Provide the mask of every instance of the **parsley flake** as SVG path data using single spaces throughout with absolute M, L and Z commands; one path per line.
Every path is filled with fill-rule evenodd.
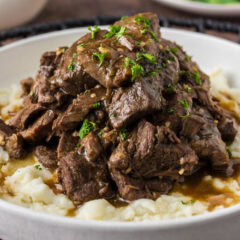
M 83 122 L 82 126 L 79 132 L 79 137 L 82 139 L 92 131 L 96 126 L 97 125 L 93 122 L 89 122 L 86 118 Z
M 94 52 L 92 55 L 94 59 L 98 59 L 99 61 L 99 67 L 103 64 L 105 56 L 105 54 L 103 53 L 98 52 Z
M 100 26 L 95 25 L 93 29 L 90 25 L 88 28 L 88 29 L 91 33 L 91 39 L 95 39 L 95 34 L 101 30 L 99 27 Z
M 156 65 L 157 63 L 156 58 L 150 54 L 146 53 L 137 53 L 137 59 L 136 60 L 138 61 L 144 58 L 148 59 L 151 63 Z
M 136 78 L 144 74 L 144 68 L 140 65 L 135 62 L 131 59 L 127 57 L 125 59 L 125 66 L 126 68 L 129 67 L 131 68 L 132 76 L 131 80 L 134 81 L 135 79 Z
M 200 77 L 199 71 L 197 71 L 195 75 L 195 80 L 198 85 L 202 85 L 202 81 Z
M 127 16 L 122 16 L 120 20 L 121 21 L 123 21 L 129 17 Z
M 191 60 L 191 57 L 187 56 L 185 56 L 184 60 L 187 62 Z
M 176 54 L 177 53 L 179 49 L 177 48 L 172 48 L 168 49 L 168 51 L 174 54 Z
M 127 135 L 128 135 L 127 129 L 124 128 L 120 130 L 120 134 L 121 138 L 123 141 L 127 139 Z
M 103 129 L 97 134 L 100 136 L 102 136 L 104 134 L 104 130 Z
M 42 168 L 39 164 L 34 166 L 36 168 L 34 169 L 41 170 L 42 170 Z
M 109 32 L 107 34 L 106 33 L 104 37 L 106 38 L 110 38 L 114 36 L 118 37 L 116 38 L 118 39 L 124 35 L 125 33 L 126 27 L 115 25 L 111 25 L 109 28 Z
M 171 107 L 169 108 L 168 109 L 168 113 L 172 114 L 173 112 L 174 114 L 175 109 Z
M 75 69 L 75 65 L 73 61 L 71 61 L 70 65 L 69 63 L 67 70 L 68 68 L 68 71 L 73 71 Z
M 189 107 L 188 101 L 185 99 L 183 100 L 181 100 L 180 103 L 185 109 L 188 109 Z
M 94 104 L 93 105 L 94 108 L 98 108 L 102 105 L 100 104 L 102 103 L 98 102 Z
M 126 27 L 121 27 L 119 31 L 119 32 L 116 33 L 116 35 L 117 39 L 121 38 L 125 33 Z

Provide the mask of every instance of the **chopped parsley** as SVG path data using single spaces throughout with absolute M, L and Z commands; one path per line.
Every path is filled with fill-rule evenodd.
M 102 136 L 104 134 L 104 130 L 103 129 L 97 134 L 100 136 Z
M 182 106 L 186 109 L 190 108 L 189 107 L 188 101 L 185 99 L 180 101 L 179 101 Z
M 89 25 L 88 29 L 91 33 L 91 39 L 95 39 L 95 34 L 101 30 L 99 27 L 100 26 L 95 25 L 93 28 L 90 26 Z
M 189 201 L 182 201 L 180 202 L 184 205 L 193 204 L 195 203 L 195 200 L 191 200 Z
M 82 44 L 78 44 L 77 47 L 77 48 L 80 47 L 85 47 L 86 45 L 86 43 L 80 43 Z
M 172 114 L 173 112 L 174 114 L 175 109 L 171 107 L 168 108 L 168 113 Z
M 34 94 L 32 90 L 30 92 L 30 96 L 33 96 Z
M 176 86 L 173 84 L 168 84 L 168 89 L 173 90 L 171 91 L 175 91 L 176 90 Z
M 150 27 L 151 23 L 151 19 L 146 17 L 147 18 L 145 18 L 141 16 L 137 16 L 136 18 L 135 16 L 135 22 L 139 25 L 141 25 L 142 21 L 144 23 L 144 27 L 146 28 Z
M 148 32 L 148 30 L 146 29 L 142 29 L 140 30 L 141 34 L 144 34 Z
M 168 50 L 168 51 L 174 54 L 176 54 L 178 52 L 178 48 L 171 48 L 169 49 Z
M 156 72 L 152 72 L 149 74 L 151 77 L 154 77 L 158 74 Z
M 93 105 L 94 108 L 98 108 L 102 105 L 100 104 L 102 103 L 98 102 L 94 104 Z
M 114 36 L 118 37 L 116 38 L 118 39 L 124 35 L 125 33 L 126 27 L 115 25 L 111 25 L 109 28 L 109 32 L 107 34 L 106 33 L 104 37 L 106 38 L 110 38 Z
M 116 35 L 117 39 L 121 38 L 125 33 L 126 27 L 121 27 L 119 32 L 116 33 Z
M 39 164 L 34 166 L 36 168 L 34 169 L 41 170 L 42 170 L 42 168 Z
M 94 52 L 92 55 L 94 59 L 98 59 L 99 61 L 99 67 L 103 64 L 105 56 L 105 54 L 103 53 L 98 52 Z
M 202 81 L 200 77 L 199 71 L 197 71 L 194 77 L 195 77 L 195 80 L 198 85 L 202 85 Z
M 127 135 L 128 135 L 127 129 L 124 128 L 120 130 L 120 136 L 123 141 L 127 139 Z
M 134 81 L 135 79 L 136 78 L 144 74 L 144 68 L 140 65 L 135 62 L 131 59 L 127 57 L 125 59 L 125 66 L 126 68 L 130 67 L 131 68 L 132 76 L 131 80 Z
M 77 143 L 77 145 L 75 146 L 80 147 L 81 145 L 81 143 Z
M 156 58 L 150 54 L 146 53 L 137 53 L 137 57 L 136 61 L 138 61 L 144 58 L 148 59 L 151 63 L 156 65 L 157 63 Z
M 68 71 L 73 71 L 75 69 L 75 65 L 73 61 L 71 61 L 71 62 L 68 66 Z
M 191 57 L 187 56 L 185 56 L 184 60 L 187 62 L 191 60 Z
M 77 55 L 76 51 L 74 54 L 73 52 L 73 57 L 76 57 Z
M 230 144 L 231 146 L 232 142 L 227 142 L 226 145 L 226 150 L 230 159 L 232 158 L 232 153 L 230 149 Z
M 121 21 L 123 21 L 129 17 L 127 16 L 122 16 L 120 20 Z
M 82 139 L 87 135 L 94 129 L 95 129 L 96 125 L 94 122 L 89 122 L 86 118 L 83 122 L 82 126 L 79 132 L 79 137 Z
M 153 38 L 157 41 L 159 41 L 159 37 L 158 39 L 157 37 L 153 31 L 149 31 L 150 35 L 151 33 L 152 38 Z

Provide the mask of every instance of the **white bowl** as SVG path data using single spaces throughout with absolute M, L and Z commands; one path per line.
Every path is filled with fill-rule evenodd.
M 49 0 L 0 0 L 0 30 L 1 30 L 17 26 L 22 24 L 25 23 L 33 18 L 41 11 L 48 1 Z
M 240 227 L 240 204 L 212 213 L 182 219 L 170 220 L 159 222 L 115 222 L 85 221 L 69 218 L 56 216 L 37 212 L 5 202 L 0 199 L 0 237 L 4 240 L 102 240 L 177 240 L 239 240 Z M 17 42 L 4 47 L 0 48 L 0 87 L 8 87 L 13 83 L 18 83 L 21 79 L 30 75 L 34 76 L 37 70 L 39 63 L 39 59 L 42 53 L 47 50 L 54 50 L 58 46 L 70 45 L 74 41 L 87 32 L 87 28 L 83 28 L 46 34 Z M 197 33 L 170 29 L 162 29 L 162 33 L 165 38 L 176 41 L 184 47 L 194 58 L 200 65 L 203 70 L 209 73 L 216 67 L 220 67 L 234 82 L 236 87 L 240 87 L 240 73 L 239 69 L 240 48 L 237 44 L 224 40 Z
M 195 13 L 197 14 L 210 16 L 229 17 L 239 17 L 240 15 L 240 4 L 211 4 L 199 2 L 193 2 L 189 0 L 153 0 L 167 6 L 187 12 Z

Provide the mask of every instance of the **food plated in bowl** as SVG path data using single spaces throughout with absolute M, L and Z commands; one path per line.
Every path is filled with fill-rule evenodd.
M 160 197 L 160 200 L 155 201 L 153 200 L 144 200 L 142 199 L 135 201 L 128 202 L 128 206 L 124 206 L 116 208 L 112 206 L 119 204 L 126 204 L 126 196 L 121 195 L 122 201 L 120 202 L 113 201 L 111 205 L 107 202 L 103 200 L 96 200 L 88 202 L 78 209 L 77 214 L 71 211 L 73 206 L 69 199 L 66 198 L 62 193 L 54 195 L 54 192 L 59 191 L 61 186 L 53 186 L 51 179 L 51 172 L 41 165 L 39 163 L 31 162 L 33 160 L 29 160 L 29 162 L 22 160 L 24 161 L 9 161 L 9 164 L 5 165 L 4 169 L 6 174 L 7 171 L 11 171 L 11 162 L 17 165 L 25 162 L 27 166 L 22 166 L 14 173 L 10 176 L 7 177 L 7 184 L 9 188 L 13 187 L 12 190 L 15 191 L 12 196 L 5 196 L 8 201 L 14 202 L 18 204 L 25 205 L 26 207 L 30 207 L 34 209 L 51 212 L 51 211 L 61 215 L 75 215 L 82 219 L 94 219 L 105 220 L 102 218 L 111 216 L 107 220 L 121 220 L 121 221 L 125 220 L 129 221 L 136 220 L 140 220 L 149 219 L 153 220 L 154 214 L 156 219 L 161 219 L 160 217 L 164 216 L 166 220 L 172 216 L 166 215 L 172 211 L 173 215 L 173 218 L 184 216 L 180 215 L 179 216 L 175 215 L 174 217 L 174 211 L 178 210 L 180 213 L 182 209 L 185 211 L 184 215 L 185 216 L 190 216 L 198 213 L 193 213 L 191 212 L 193 208 L 197 209 L 197 210 L 201 209 L 201 202 L 197 200 L 191 198 L 187 196 L 183 196 L 175 195 L 165 196 L 165 199 Z M 84 122 L 84 120 L 79 122 L 79 126 L 75 128 L 77 128 L 77 134 L 79 140 L 82 141 L 80 147 L 77 142 L 75 148 L 80 148 L 84 146 L 84 138 L 86 142 L 89 136 L 91 136 L 97 132 L 94 131 L 101 131 L 96 127 L 94 127 L 91 132 L 86 135 L 81 139 L 81 136 L 79 136 L 79 130 L 81 129 Z M 118 140 L 117 145 L 121 144 L 127 141 L 131 138 L 135 128 L 138 128 L 137 125 L 132 123 L 127 126 L 128 132 L 124 131 L 127 135 L 127 139 L 122 139 L 122 132 L 118 132 L 119 139 Z M 76 226 L 76 224 L 80 224 L 77 227 L 83 231 L 82 226 L 83 222 L 80 220 L 73 221 L 70 219 L 66 219 L 62 220 L 61 218 L 57 217 L 57 222 L 60 226 L 62 221 L 65 222 L 66 220 L 66 229 L 70 226 L 68 225 L 71 221 L 72 226 Z M 152 64 L 154 68 L 156 64 L 149 62 L 141 63 L 142 59 L 138 60 L 133 60 L 137 64 L 145 69 L 148 64 L 150 65 L 149 70 Z M 167 48 L 166 54 L 172 55 L 174 51 L 176 55 L 177 50 L 173 48 Z M 105 65 L 99 67 L 99 63 L 96 58 L 89 59 L 99 68 L 109 66 Z M 159 179 L 159 185 L 167 179 L 171 179 L 172 173 L 171 176 L 166 174 L 166 177 Z M 138 83 L 139 80 L 135 79 L 132 83 L 131 79 L 128 87 L 132 86 Z M 48 41 L 48 49 L 51 49 L 52 44 L 58 44 L 55 42 L 57 38 L 56 37 L 52 43 Z M 102 105 L 95 109 L 95 105 L 92 112 L 99 111 L 100 107 L 104 107 L 106 105 Z M 115 188 L 115 194 L 123 194 L 119 190 L 119 188 Z M 66 204 L 69 208 L 70 212 L 64 213 L 65 208 Z M 143 76 L 137 76 L 143 79 L 148 79 L 148 74 Z M 171 37 L 171 30 L 168 37 L 176 40 L 176 35 Z M 138 116 L 141 118 L 133 121 L 137 122 L 141 122 L 143 116 Z M 169 70 L 169 66 L 162 67 L 163 71 Z M 167 209 L 169 210 L 162 214 L 159 211 L 159 207 L 163 211 Z M 186 108 L 179 101 L 179 106 L 185 110 Z M 168 208 L 166 204 L 170 202 L 173 208 Z M 177 177 L 179 175 L 182 179 L 181 171 L 179 174 L 180 169 L 178 169 Z M 99 228 L 100 225 L 93 223 L 90 223 L 89 227 L 93 224 Z M 150 115 L 155 116 L 155 114 L 149 113 L 145 113 L 145 116 Z M 137 190 L 141 190 L 141 188 L 137 187 L 129 189 Z M 183 39 L 187 42 L 188 37 L 186 33 L 185 40 L 183 36 L 182 41 Z M 42 214 L 38 214 L 40 222 L 42 222 L 41 215 Z M 173 95 L 177 95 L 174 93 L 167 93 L 168 96 Z M 181 114 L 181 121 L 186 119 L 182 117 L 185 114 Z M 30 90 L 28 96 L 32 97 L 33 93 L 32 94 Z M 98 139 L 101 139 L 101 134 L 98 135 L 96 134 Z M 153 120 L 145 120 L 154 126 L 151 122 Z M 145 196 L 151 199 L 155 197 L 150 195 L 151 196 Z M 166 50 L 160 46 L 161 52 Z M 72 60 L 70 57 L 70 62 L 67 66 L 71 65 Z M 170 65 L 173 61 L 167 63 L 165 59 L 164 62 Z M 132 78 L 131 74 L 133 70 L 130 68 L 131 72 L 130 73 L 130 79 Z M 68 159 L 66 153 L 63 159 Z M 130 172 L 123 174 L 131 176 Z M 36 50 L 40 53 L 43 51 L 40 49 Z M 77 203 L 73 200 L 76 205 L 82 205 L 77 202 Z M 55 218 L 49 216 L 48 220 Z M 102 43 L 103 46 L 99 46 L 104 49 L 104 43 Z M 3 76 L 7 73 L 7 69 L 3 74 Z M 184 92 L 188 93 L 188 89 L 184 90 Z M 142 177 L 147 183 L 146 177 Z M 124 217 L 122 219 L 120 218 L 117 219 L 118 216 Z M 109 229 L 109 236 L 111 235 L 110 232 L 113 231 Z M 155 180 L 155 175 L 154 177 L 148 177 Z M 182 45 L 181 38 L 178 39 Z M 83 91 L 83 94 L 86 90 L 90 91 L 90 89 L 87 89 Z M 149 158 L 150 160 L 153 156 L 151 154 Z M 115 90 L 119 89 L 118 87 L 114 87 Z M 177 146 L 180 143 L 173 143 Z M 179 181 L 174 179 L 172 181 L 174 182 Z M 76 39 L 78 38 L 75 34 L 74 38 Z M 34 67 L 30 70 L 34 72 Z M 35 120 L 42 116 L 37 116 Z M 164 125 L 164 127 L 169 128 L 169 126 Z M 108 171 L 111 171 L 111 169 L 107 167 Z M 138 177 L 133 176 L 133 178 L 138 179 Z M 114 185 L 114 180 L 111 180 L 113 185 Z M 130 225 L 134 230 L 134 225 Z M 159 227 L 157 231 L 160 231 L 161 227 Z M 190 51 L 192 55 L 195 52 Z M 194 83 L 197 83 L 195 77 Z M 69 195 L 69 198 L 72 199 L 72 196 Z M 121 235 L 123 237 L 127 232 Z M 150 36 L 145 36 L 146 32 L 143 37 L 148 37 Z M 151 41 L 151 45 L 152 44 L 156 43 Z M 126 85 L 122 89 L 126 89 Z M 209 163 L 209 159 L 205 161 Z M 176 223 L 172 222 L 172 226 Z M 85 227 L 88 223 L 84 223 Z M 133 20 L 135 23 L 135 16 Z M 147 83 L 151 85 L 150 81 Z M 166 88 L 168 91 L 168 84 Z M 173 115 L 169 114 L 167 117 Z M 69 141 L 65 143 L 72 143 Z M 157 42 L 158 40 L 152 39 Z M 189 62 L 190 59 L 186 58 Z M 96 124 L 98 121 L 93 122 Z M 40 192 L 43 191 L 44 195 Z M 126 210 L 121 212 L 122 209 Z M 19 50 L 18 53 L 22 53 Z M 75 51 L 72 53 L 75 55 Z M 73 64 L 76 64 L 75 60 Z M 234 65 L 230 66 L 234 68 Z M 155 75 L 150 77 L 156 77 Z M 93 89 L 99 89 L 99 87 Z M 154 132 L 154 138 L 156 137 Z M 103 154 L 107 154 L 107 150 L 106 152 Z M 104 228 L 102 224 L 102 230 Z M 119 231 L 116 228 L 115 231 Z M 50 145 L 44 146 L 49 147 Z M 146 190 L 145 187 L 142 189 Z M 84 230 L 89 229 L 88 227 Z M 63 54 L 67 53 L 68 49 L 65 53 Z M 226 63 L 225 67 L 228 65 Z M 155 111 L 154 109 L 150 111 Z M 176 134 L 180 136 L 179 133 Z M 144 185 L 146 183 L 143 181 Z M 78 184 L 81 186 L 83 184 Z M 49 196 L 49 191 L 51 192 Z M 107 214 L 110 212 L 109 216 Z M 113 224 L 112 226 L 117 226 Z M 86 98 L 87 94 L 85 93 Z M 48 224 L 51 226 L 51 223 Z M 144 17 L 144 15 L 140 17 Z M 232 57 L 234 57 L 234 53 L 233 55 Z M 19 65 L 21 66 L 21 62 Z M 221 67 L 221 63 L 219 66 Z M 153 72 L 151 69 L 151 73 Z M 156 161 L 160 161 L 159 159 Z M 178 184 L 182 186 L 182 184 Z M 214 214 L 211 216 L 215 216 Z M 109 178 L 113 179 L 112 177 Z M 50 190 L 52 189 L 55 191 Z M 116 199 L 113 198 L 112 200 Z M 151 29 L 148 30 L 151 31 Z M 152 36 L 152 34 L 149 35 Z M 82 42 L 81 45 L 82 48 Z M 153 56 L 153 54 L 150 55 Z M 81 135 L 82 130 L 80 134 Z M 168 144 L 171 145 L 171 143 Z M 109 153 L 112 154 L 112 152 Z M 78 221 L 78 223 L 75 222 Z M 73 39 L 73 34 L 72 37 Z M 92 108 L 92 103 L 91 106 Z M 21 135 L 20 131 L 19 132 Z M 148 143 L 151 141 L 147 142 Z M 225 148 L 224 151 L 225 153 Z M 87 233 L 90 234 L 92 233 Z

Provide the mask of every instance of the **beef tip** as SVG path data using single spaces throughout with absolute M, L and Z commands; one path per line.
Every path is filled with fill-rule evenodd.
M 226 145 L 221 138 L 221 135 L 217 127 L 217 123 L 216 123 L 207 109 L 202 108 L 198 108 L 197 111 L 204 119 L 206 123 L 200 130 L 197 135 L 194 136 L 191 145 L 201 160 L 208 160 L 211 164 L 213 169 L 219 171 L 223 171 L 227 170 L 230 165 L 230 161 L 226 149 Z
M 10 126 L 6 124 L 0 119 L 0 145 L 4 147 L 8 152 L 10 157 L 16 159 L 20 159 L 25 157 L 26 153 L 26 151 L 24 147 L 24 142 L 22 137 L 17 133 L 16 133 L 15 129 Z
M 67 154 L 75 149 L 78 143 L 79 138 L 78 137 L 74 137 L 71 133 L 67 132 L 65 132 L 61 134 L 57 150 L 57 153 L 58 159 L 62 159 L 61 158 L 66 156 Z
M 133 200 L 144 197 L 150 198 L 154 198 L 156 189 L 151 189 L 151 184 L 148 185 L 149 182 L 154 182 L 158 181 L 160 189 L 159 193 L 168 192 L 172 187 L 174 182 L 180 179 L 185 175 L 191 175 L 195 169 L 198 163 L 198 158 L 193 150 L 187 144 L 176 143 L 175 141 L 180 141 L 176 138 L 171 137 L 175 134 L 165 127 L 156 127 L 143 119 L 133 131 L 131 136 L 125 141 L 121 141 L 111 156 L 108 163 L 111 175 L 118 187 L 121 197 L 128 200 Z M 160 187 L 165 186 L 165 189 Z M 167 182 L 172 184 L 166 184 Z M 174 144 L 171 141 L 175 142 Z
M 100 104 L 102 104 L 100 102 L 105 99 L 106 91 L 106 90 L 98 85 L 98 87 L 91 89 L 86 92 L 79 95 L 78 96 L 73 102 L 67 109 L 67 110 L 56 119 L 53 125 L 53 130 L 55 131 L 59 131 L 71 129 L 73 128 L 80 123 L 91 110 L 96 108 Z
M 63 188 L 70 199 L 76 204 L 81 204 L 87 201 L 102 198 L 108 199 L 113 197 L 113 191 L 112 191 L 106 164 L 106 160 L 102 152 L 102 148 L 99 141 L 98 137 L 94 133 L 90 133 L 85 137 L 80 149 L 71 152 L 64 157 L 60 159 L 60 163 Z
M 210 94 L 206 89 L 202 88 L 198 88 L 197 91 L 198 96 L 198 100 L 203 106 L 209 110 L 216 120 L 218 120 L 218 128 L 221 133 L 223 141 L 233 141 L 237 133 L 237 125 L 236 121 L 227 110 L 225 110 L 218 105 L 217 106 L 217 102 L 215 102 Z
M 24 95 L 28 95 L 30 92 L 34 82 L 33 78 L 29 77 L 25 79 L 24 79 L 20 82 L 24 93 Z
M 58 165 L 57 154 L 56 148 L 47 147 L 47 146 L 40 145 L 36 147 L 34 153 L 38 160 L 44 167 L 52 169 L 56 169 Z
M 163 124 L 167 126 L 171 129 L 176 132 L 178 132 L 183 128 L 183 124 L 184 122 L 191 113 L 192 109 L 192 100 L 191 96 L 178 85 L 178 86 L 175 91 L 176 91 L 175 94 L 171 95 L 171 99 L 168 99 L 168 104 L 164 107 L 163 111 L 157 114 L 154 118 L 156 123 L 160 125 Z
M 52 110 L 48 110 L 39 118 L 33 123 L 25 130 L 20 133 L 25 140 L 30 143 L 33 144 L 40 141 L 45 138 L 49 136 L 51 133 L 52 128 L 52 124 L 55 118 L 55 114 Z
M 32 122 L 33 121 L 44 112 L 45 108 L 42 106 L 38 104 L 31 104 L 28 100 L 27 102 L 23 109 L 16 113 L 16 115 L 11 118 L 9 122 L 9 125 L 21 130 L 23 130 L 27 128 Z
M 160 35 L 159 30 L 159 25 L 157 16 L 153 14 L 147 13 L 145 14 L 137 15 L 126 20 L 115 23 L 115 28 L 119 27 L 119 32 L 121 28 L 124 30 L 124 36 L 120 37 L 118 42 L 116 35 L 110 36 L 106 35 L 105 39 L 97 41 L 91 42 L 78 52 L 76 57 L 78 61 L 76 65 L 82 66 L 85 72 L 87 72 L 92 78 L 97 80 L 99 83 L 107 88 L 118 87 L 130 82 L 132 75 L 130 68 L 125 66 L 126 57 L 128 57 L 134 61 L 136 60 L 136 50 L 137 50 L 135 41 L 130 40 L 129 33 L 136 40 L 147 42 L 144 48 L 146 52 L 155 56 L 158 54 L 158 47 L 156 39 Z M 145 34 L 140 33 L 144 24 L 144 19 L 148 19 L 149 26 L 145 30 Z M 104 61 L 100 62 L 95 53 L 104 54 Z M 134 18 L 141 17 L 142 20 L 138 23 Z M 155 39 L 151 36 L 154 35 Z
M 53 80 L 55 85 L 66 94 L 75 96 L 80 93 L 84 91 L 86 86 L 89 89 L 94 87 L 97 83 L 83 68 L 79 63 L 77 53 L 82 51 L 86 46 L 90 44 L 93 40 L 90 33 L 89 33 L 84 36 L 75 42 L 64 54 L 61 60 L 60 65 L 56 71 L 55 75 Z M 103 30 L 96 33 L 94 40 L 98 40 L 103 39 L 107 31 Z
M 114 128 L 120 128 L 124 127 L 145 116 L 150 114 L 161 110 L 163 106 L 164 102 L 161 92 L 162 88 L 161 80 L 158 75 L 154 77 L 149 77 L 141 78 L 132 85 L 132 86 L 124 88 L 119 88 L 113 92 L 113 95 L 110 103 L 107 109 L 111 123 Z
M 223 140 L 227 142 L 232 142 L 234 139 L 237 133 L 237 125 L 236 120 L 232 117 L 224 115 L 223 116 L 220 120 L 218 124 L 218 128 L 221 134 Z
M 181 133 L 181 135 L 191 138 L 195 136 L 203 126 L 206 122 L 204 119 L 199 116 L 195 114 L 191 114 L 191 115 L 187 117 L 184 121 L 183 126 Z

